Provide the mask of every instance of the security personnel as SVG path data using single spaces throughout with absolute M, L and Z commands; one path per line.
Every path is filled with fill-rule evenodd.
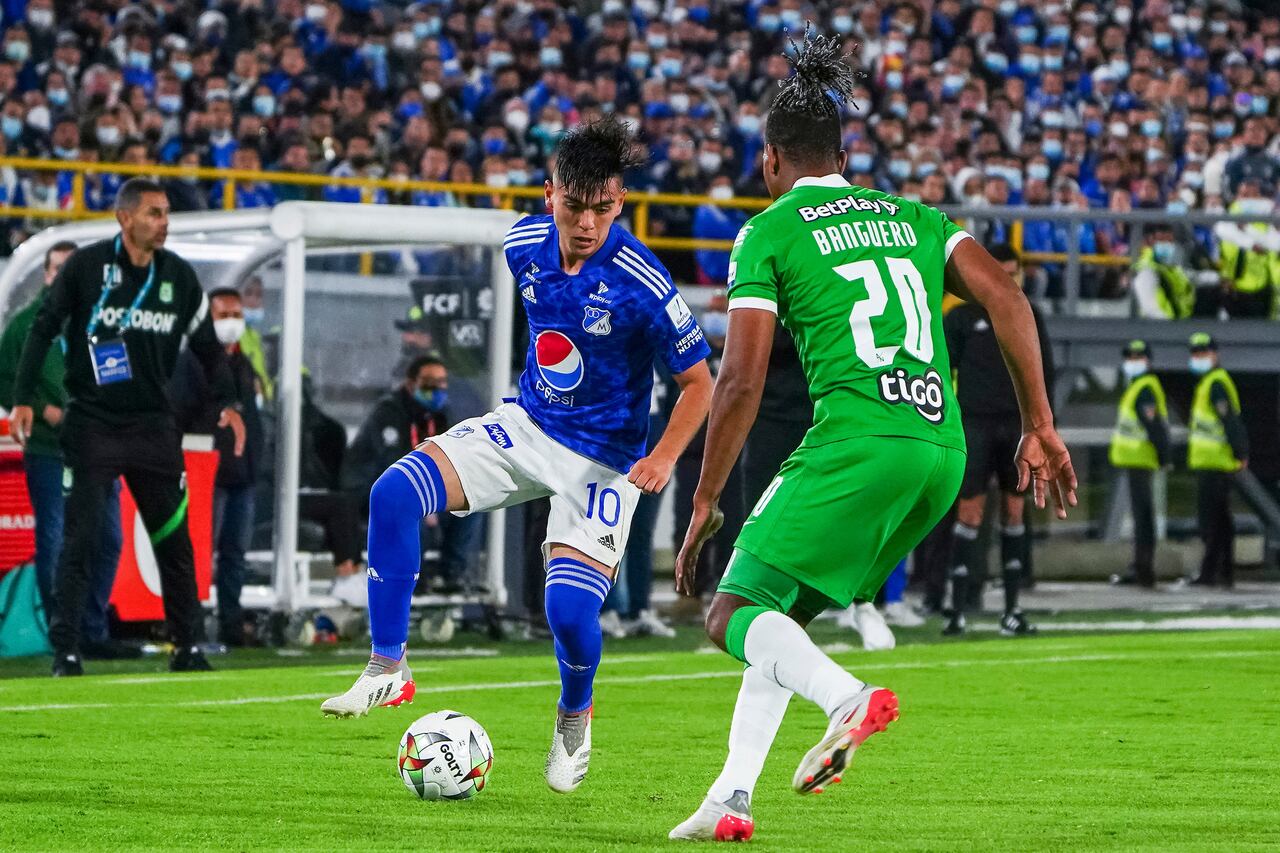
M 1273 318 L 1280 304 L 1280 233 L 1266 221 L 1258 221 L 1244 224 L 1220 223 L 1214 229 L 1219 241 L 1219 272 L 1232 287 L 1227 304 L 1228 312 L 1234 317 Z M 1263 195 L 1260 182 L 1256 179 L 1247 179 L 1241 182 L 1238 196 L 1229 209 L 1231 214 L 1253 214 L 1264 220 L 1270 218 L 1274 211 L 1274 201 Z
M 1147 588 L 1154 588 L 1155 521 L 1152 494 L 1152 472 L 1167 465 L 1170 446 L 1166 395 L 1158 378 L 1151 370 L 1151 351 L 1144 341 L 1133 340 L 1123 349 L 1122 371 L 1129 384 L 1119 402 L 1117 422 L 1111 438 L 1109 457 L 1112 466 L 1125 472 L 1128 478 L 1131 509 L 1134 527 L 1134 557 L 1128 573 L 1111 577 L 1112 584 L 1135 584 Z
M 116 237 L 81 248 L 67 260 L 36 316 L 19 364 L 10 426 L 20 443 L 30 437 L 39 373 L 50 344 L 64 329 L 67 344 L 65 384 L 69 399 L 61 438 L 71 483 L 67 501 L 64 543 L 56 576 L 56 607 L 50 626 L 54 675 L 81 675 L 81 619 L 89 577 L 88 560 L 97 539 L 98 519 L 118 477 L 124 475 L 149 534 L 160 572 L 167 621 L 175 643 L 171 671 L 210 669 L 198 645 L 204 638 L 191 543 L 186 522 L 187 500 L 181 438 L 166 391 L 184 338 L 209 375 L 218 400 L 225 405 L 217 426 L 233 429 L 237 454 L 243 450 L 244 423 L 233 407 L 235 395 L 225 353 L 214 332 L 207 299 L 190 264 L 162 247 L 167 236 L 169 203 L 161 184 L 146 178 L 132 178 L 118 190 L 115 214 L 121 229 Z
M 975 303 L 967 303 L 956 307 L 945 316 L 943 326 L 952 367 L 956 374 L 957 399 L 962 411 L 968 454 L 957 506 L 951 567 L 952 609 L 944 634 L 957 635 L 965 632 L 964 610 L 968 609 L 973 570 L 981 557 L 979 539 L 990 481 L 995 478 L 1002 494 L 1001 563 L 1005 602 L 999 629 L 1004 636 L 1020 636 L 1035 632 L 1018 607 L 1018 593 L 1029 551 L 1024 519 L 1025 497 L 1017 491 L 1017 473 L 1014 460 L 1023 430 L 1016 395 L 986 310 Z M 1041 356 L 1047 389 L 1052 389 L 1053 361 L 1049 340 L 1041 314 L 1032 303 L 1032 311 L 1041 346 Z M 1022 285 L 1023 277 L 1020 259 L 1007 244 L 990 246 L 990 253 L 1012 279 Z
M 1149 233 L 1147 245 L 1142 249 L 1134 268 L 1135 272 L 1132 287 L 1137 306 L 1137 316 L 1154 319 L 1184 319 L 1192 316 L 1196 299 L 1195 285 L 1178 262 L 1180 251 L 1175 239 L 1172 226 L 1164 223 L 1153 226 Z
M 1201 332 L 1191 335 L 1189 365 L 1193 374 L 1201 377 L 1193 395 L 1187 467 L 1198 474 L 1198 509 L 1200 533 L 1205 548 L 1199 573 L 1190 583 L 1207 586 L 1217 584 L 1230 588 L 1233 582 L 1234 527 L 1230 504 L 1233 474 L 1247 466 L 1248 440 L 1240 415 L 1239 394 L 1230 376 L 1219 364 L 1216 344 L 1209 334 Z

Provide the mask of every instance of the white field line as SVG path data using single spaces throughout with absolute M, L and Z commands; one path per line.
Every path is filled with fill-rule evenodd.
M 210 673 L 194 674 L 142 675 L 136 676 L 107 677 L 98 683 L 103 686 L 129 686 L 151 684 L 165 684 L 169 683 L 229 680 L 243 680 L 254 673 L 256 669 L 238 669 L 236 670 L 221 670 Z M 359 667 L 348 666 L 342 668 L 308 669 L 308 673 L 320 677 L 346 676 L 352 678 L 357 677 L 361 671 Z M 425 665 L 414 663 L 411 668 L 414 673 L 438 671 L 440 667 Z
M 1136 619 L 1126 620 L 1068 622 L 1047 622 L 1036 624 L 1040 633 L 1066 631 L 1091 632 L 1142 632 L 1181 631 L 1210 631 L 1242 629 L 1280 630 L 1280 616 L 1207 616 L 1172 618 L 1149 621 Z M 994 632 L 1000 630 L 997 622 L 983 622 L 970 625 L 971 629 L 983 632 Z
M 888 662 L 872 667 L 877 670 L 946 669 L 974 666 L 1036 665 L 1139 660 L 1146 662 L 1155 657 L 1193 657 L 1199 660 L 1275 656 L 1274 650 L 1238 650 L 1213 652 L 1189 653 L 1176 651 L 1017 658 L 1004 658 L 927 662 Z M 131 703 L 127 702 L 59 703 L 0 707 L 0 713 L 32 712 L 37 711 L 159 707 L 163 708 L 196 707 L 212 707 L 322 700 L 332 696 L 330 692 L 275 696 L 244 697 L 232 699 Z M 677 673 L 601 678 L 596 683 L 604 685 L 622 685 L 703 680 L 741 677 L 740 669 L 691 673 Z M 424 686 L 418 688 L 417 695 L 462 692 L 559 687 L 559 680 L 533 680 L 527 681 Z

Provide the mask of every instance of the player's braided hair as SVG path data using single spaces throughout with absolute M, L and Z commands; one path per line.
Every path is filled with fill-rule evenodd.
M 644 165 L 646 161 L 644 154 L 625 125 L 613 117 L 607 117 L 569 130 L 558 145 L 556 158 L 555 175 L 558 184 L 571 194 L 585 200 L 593 200 L 604 190 L 612 179 L 619 178 L 629 169 Z
M 796 72 L 791 78 L 780 83 L 782 88 L 771 106 L 766 123 L 765 140 L 779 147 L 790 157 L 803 162 L 823 162 L 836 157 L 841 147 L 840 115 L 843 104 L 851 98 L 861 72 L 853 69 L 839 39 L 818 34 L 807 24 L 801 44 L 789 40 L 792 52 L 783 54 Z

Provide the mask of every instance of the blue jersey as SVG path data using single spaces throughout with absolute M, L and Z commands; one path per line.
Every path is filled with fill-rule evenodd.
M 538 427 L 562 445 L 609 468 L 624 473 L 644 454 L 648 429 L 654 362 L 659 358 L 674 375 L 691 368 L 711 354 L 704 335 L 664 267 L 648 249 L 616 223 L 604 243 L 574 276 L 561 270 L 557 230 L 550 214 L 523 218 L 508 232 L 503 249 L 529 320 L 530 342 L 525 369 L 520 378 L 518 401 Z

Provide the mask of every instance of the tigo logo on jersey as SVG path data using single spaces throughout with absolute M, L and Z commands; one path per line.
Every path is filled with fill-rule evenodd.
M 610 318 L 612 313 L 608 310 L 602 309 L 587 305 L 584 309 L 585 313 L 583 325 L 584 330 L 593 335 L 602 336 L 608 335 L 611 331 Z
M 549 330 L 539 334 L 535 342 L 535 356 L 540 377 L 550 388 L 560 392 L 568 392 L 578 387 L 584 377 L 585 371 L 583 359 L 577 347 L 568 337 L 559 331 Z
M 497 424 L 482 424 L 483 428 L 487 431 L 488 435 L 495 444 L 504 449 L 512 449 L 513 443 L 503 428 Z
M 878 380 L 879 393 L 884 401 L 893 404 L 913 405 L 919 415 L 932 424 L 940 424 L 944 418 L 944 398 L 942 381 L 938 372 L 931 367 L 923 376 L 912 377 L 901 367 L 879 375 Z

